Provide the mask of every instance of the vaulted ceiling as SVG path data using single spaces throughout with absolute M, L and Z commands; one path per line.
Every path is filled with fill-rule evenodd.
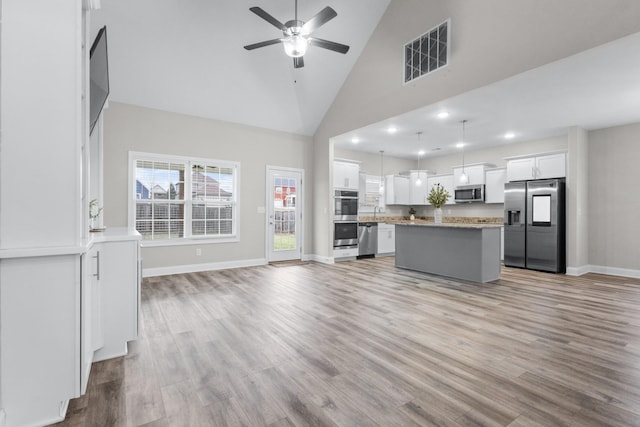
M 306 21 L 328 5 L 337 11 L 337 16 L 312 34 L 317 37 L 350 45 L 350 51 L 345 55 L 312 46 L 304 56 L 305 66 L 296 70 L 280 44 L 249 51 L 243 45 L 281 37 L 278 29 L 248 10 L 257 5 L 283 23 L 294 18 L 294 0 L 104 0 L 101 9 L 92 14 L 93 35 L 103 24 L 108 26 L 111 100 L 174 112 L 305 135 L 313 135 L 324 117 L 386 10 L 391 0 L 298 0 L 298 18 Z M 391 156 L 414 158 L 424 149 L 429 157 L 453 153 L 461 137 L 460 120 L 468 120 L 465 142 L 471 150 L 493 145 L 537 139 L 564 133 L 569 126 L 580 126 L 588 130 L 640 121 L 640 34 L 635 34 L 473 91 L 334 137 L 336 147 L 377 153 L 381 149 Z M 437 119 L 435 115 L 444 109 L 451 114 L 446 120 Z M 387 133 L 386 128 L 392 125 L 399 130 L 394 134 Z M 505 132 L 514 132 L 514 138 L 508 141 L 504 139 Z M 361 141 L 356 146 L 351 141 L 355 136 Z M 403 68 L 398 64 L 399 80 Z
M 103 25 L 107 25 L 111 90 L 110 99 L 114 101 L 299 134 L 313 135 L 386 9 L 390 0 L 298 0 L 298 18 L 306 22 L 326 6 L 331 6 L 338 15 L 312 34 L 317 37 L 349 45 L 351 50 L 345 55 L 311 46 L 304 57 L 304 68 L 294 69 L 292 59 L 286 56 L 281 45 L 274 45 L 251 51 L 244 50 L 244 45 L 283 36 L 280 31 L 250 11 L 250 7 L 259 6 L 283 23 L 294 18 L 294 0 L 109 0 L 101 2 L 103 7 L 92 14 L 92 34 Z

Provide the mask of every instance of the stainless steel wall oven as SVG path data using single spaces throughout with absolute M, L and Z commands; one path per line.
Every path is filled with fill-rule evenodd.
M 358 217 L 358 191 L 340 190 L 335 190 L 334 197 L 334 221 L 357 221 Z
M 334 248 L 356 248 L 358 245 L 358 221 L 334 221 L 334 240 L 333 244 Z

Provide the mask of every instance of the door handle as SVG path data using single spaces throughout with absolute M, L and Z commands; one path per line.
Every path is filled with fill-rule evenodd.
M 100 251 L 97 251 L 97 252 L 96 256 L 92 257 L 96 259 L 96 273 L 92 275 L 98 279 L 96 280 L 100 280 Z

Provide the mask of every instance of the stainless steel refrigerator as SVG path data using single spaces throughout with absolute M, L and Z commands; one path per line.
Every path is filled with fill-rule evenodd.
M 505 184 L 504 221 L 504 265 L 558 273 L 566 272 L 565 201 L 565 179 L 549 179 L 522 182 L 510 182 Z

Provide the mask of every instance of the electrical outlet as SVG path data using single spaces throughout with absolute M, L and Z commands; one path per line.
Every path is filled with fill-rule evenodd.
M 200 256 L 202 255 L 202 251 L 201 248 L 196 248 L 196 256 Z

